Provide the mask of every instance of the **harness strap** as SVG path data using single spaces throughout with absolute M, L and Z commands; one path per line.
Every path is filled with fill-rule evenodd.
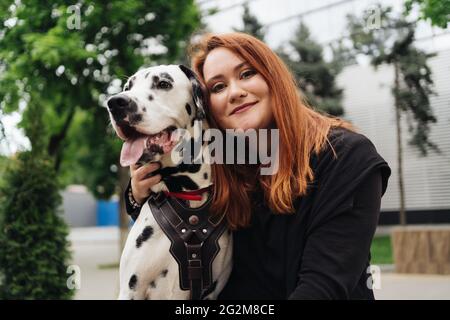
M 226 228 L 225 221 L 222 216 L 210 216 L 208 211 L 211 201 L 211 197 L 201 208 L 187 208 L 182 206 L 177 200 L 167 196 L 163 192 L 151 195 L 148 201 L 152 214 L 157 222 L 171 242 L 170 252 L 177 262 L 179 267 L 180 283 L 181 290 L 190 290 L 190 295 L 192 300 L 197 300 L 202 298 L 202 294 L 212 286 L 212 266 L 214 259 L 219 251 L 218 240 Z
M 202 274 L 203 268 L 202 264 L 201 255 L 202 244 L 196 245 L 191 245 L 187 244 L 186 247 L 188 255 L 188 278 L 190 282 L 191 295 L 190 300 L 199 300 L 201 296 L 203 287 L 202 278 L 203 278 Z

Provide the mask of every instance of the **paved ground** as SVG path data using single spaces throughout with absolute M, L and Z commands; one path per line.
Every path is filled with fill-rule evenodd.
M 76 292 L 75 299 L 115 299 L 118 294 L 118 268 L 100 269 L 99 266 L 109 265 L 118 263 L 120 255 L 118 245 L 119 232 L 118 228 L 102 227 L 104 228 L 75 228 L 71 230 L 70 238 L 72 242 L 73 258 L 72 263 L 80 267 L 81 275 L 81 288 Z
M 78 265 L 81 271 L 81 288 L 76 292 L 75 299 L 116 299 L 118 292 L 118 268 L 112 268 L 101 269 L 100 266 L 104 266 L 117 264 L 120 256 L 119 253 L 118 242 L 119 232 L 117 228 L 113 227 L 104 227 L 100 228 L 75 228 L 71 230 L 70 238 L 72 242 L 73 258 L 73 264 Z M 380 288 L 374 290 L 376 298 L 380 300 L 384 300 L 399 299 L 403 300 L 416 299 L 441 299 L 450 300 L 450 276 L 426 275 L 402 275 L 393 273 L 393 266 L 381 266 Z
M 450 276 L 434 275 L 404 275 L 392 273 L 382 273 L 381 278 L 381 290 L 374 290 L 374 293 L 377 300 L 450 300 Z

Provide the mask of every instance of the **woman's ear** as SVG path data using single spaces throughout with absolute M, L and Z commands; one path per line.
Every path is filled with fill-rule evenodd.
M 198 78 L 193 71 L 189 68 L 183 65 L 179 65 L 179 67 L 190 81 L 192 86 L 192 94 L 193 98 L 196 108 L 196 114 L 195 119 L 203 120 L 205 117 L 205 111 L 206 101 L 204 91 L 202 86 Z

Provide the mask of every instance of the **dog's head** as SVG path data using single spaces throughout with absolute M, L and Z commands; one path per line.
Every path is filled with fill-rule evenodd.
M 180 141 L 180 137 L 174 133 L 176 129 L 183 129 L 190 130 L 194 125 L 195 120 L 203 120 L 205 100 L 200 83 L 193 72 L 187 67 L 180 65 L 161 65 L 140 70 L 130 77 L 124 86 L 122 92 L 109 98 L 107 105 L 113 127 L 120 138 L 124 141 L 120 161 L 122 166 L 128 166 L 132 164 L 159 161 L 164 155 L 169 153 Z

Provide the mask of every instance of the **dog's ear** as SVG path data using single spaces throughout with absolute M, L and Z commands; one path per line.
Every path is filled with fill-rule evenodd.
M 195 105 L 196 105 L 196 117 L 194 118 L 201 120 L 205 118 L 205 111 L 206 101 L 204 91 L 202 90 L 202 86 L 200 82 L 194 72 L 189 68 L 183 65 L 179 65 L 179 67 L 187 77 L 190 81 L 192 86 L 192 93 Z

